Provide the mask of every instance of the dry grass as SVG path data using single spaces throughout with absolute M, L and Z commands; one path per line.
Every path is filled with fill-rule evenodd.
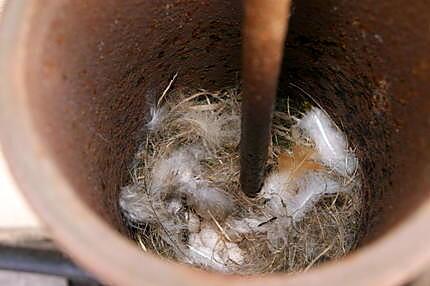
M 240 191 L 239 174 L 240 103 L 237 88 L 216 92 L 200 91 L 164 92 L 153 112 L 158 112 L 161 120 L 156 120 L 149 125 L 152 130 L 147 133 L 145 140 L 136 156 L 131 172 L 132 185 L 140 196 L 140 200 L 151 200 L 147 193 L 151 183 L 152 170 L 158 162 L 179 148 L 191 145 L 203 146 L 206 156 L 201 162 L 203 175 L 210 185 L 229 192 L 235 202 L 236 207 L 230 217 L 246 217 L 248 213 L 261 214 L 265 211 L 261 207 L 264 203 L 262 198 L 249 199 Z M 268 241 L 269 233 L 256 229 L 246 233 L 236 231 L 235 226 L 230 224 L 228 219 L 209 213 L 209 217 L 200 217 L 200 221 L 209 220 L 217 230 L 223 243 L 233 242 L 246 252 L 243 264 L 228 263 L 228 271 L 243 274 L 304 271 L 325 261 L 341 257 L 355 248 L 361 228 L 363 203 L 359 183 L 352 192 L 342 192 L 322 196 L 301 221 L 291 224 L 284 233 L 285 237 L 276 245 Z M 173 233 L 164 226 L 164 219 L 159 218 L 158 223 L 147 223 L 131 218 L 125 213 L 126 218 L 135 235 L 137 243 L 145 251 L 151 251 L 161 256 L 189 263 L 187 249 L 188 233 L 184 227 Z M 278 160 L 281 154 L 294 152 L 294 142 L 291 128 L 303 110 L 288 103 L 277 109 L 274 115 L 268 170 L 278 169 Z M 196 214 L 195 210 L 189 205 L 174 218 L 177 225 L 186 224 L 189 213 Z M 270 225 L 279 218 L 267 216 L 267 220 L 258 226 Z M 151 204 L 152 209 L 158 207 Z

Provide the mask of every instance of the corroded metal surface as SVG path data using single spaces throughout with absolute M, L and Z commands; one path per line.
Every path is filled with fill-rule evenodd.
M 428 115 L 430 111 L 430 33 L 430 7 L 427 0 L 408 1 L 404 0 L 378 1 L 303 0 L 294 2 L 285 51 L 285 65 L 280 76 L 279 95 L 295 97 L 304 94 L 297 86 L 319 100 L 321 104 L 343 128 L 361 160 L 367 208 L 371 211 L 366 228 L 367 245 L 346 258 L 296 276 L 279 274 L 247 278 L 200 272 L 144 254 L 115 230 L 121 228 L 116 199 L 121 185 L 128 176 L 127 165 L 132 159 L 143 124 L 148 101 L 152 94 L 162 91 L 174 73 L 179 73 L 175 87 L 195 85 L 212 89 L 236 84 L 240 65 L 241 36 L 240 30 L 242 14 L 239 1 L 123 1 L 119 6 L 118 1 L 14 0 L 8 5 L 2 28 L 0 48 L 0 134 L 2 148 L 21 189 L 59 244 L 76 260 L 110 285 L 271 285 L 400 285 L 430 261 L 430 231 L 428 225 L 430 218 L 430 121 Z

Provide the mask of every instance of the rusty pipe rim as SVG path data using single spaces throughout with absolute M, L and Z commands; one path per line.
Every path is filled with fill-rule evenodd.
M 251 277 L 225 276 L 192 269 L 188 267 L 159 259 L 151 255 L 141 254 L 134 245 L 111 228 L 80 200 L 43 145 L 30 117 L 31 107 L 26 99 L 32 94 L 25 86 L 25 75 L 24 56 L 26 49 L 31 49 L 31 45 L 27 42 L 30 22 L 34 10 L 32 1 L 16 0 L 9 3 L 1 28 L 0 43 L 0 137 L 3 151 L 14 176 L 20 188 L 55 240 L 66 252 L 80 264 L 93 273 L 101 280 L 113 285 L 169 285 L 173 282 L 177 285 L 282 285 L 288 280 L 289 285 L 392 285 L 404 282 L 413 275 L 418 273 L 430 259 L 430 248 L 428 244 L 430 233 L 428 222 L 430 218 L 430 201 L 426 202 L 401 224 L 380 239 L 339 261 L 327 263 L 306 273 L 292 275 L 276 274 L 265 277 Z M 423 188 L 430 188 L 424 184 Z

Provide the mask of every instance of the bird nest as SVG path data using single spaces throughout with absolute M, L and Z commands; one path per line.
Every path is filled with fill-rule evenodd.
M 213 92 L 201 90 L 165 92 L 151 109 L 146 134 L 130 169 L 130 184 L 122 188 L 120 196 L 120 207 L 129 226 L 133 231 L 137 244 L 145 251 L 150 251 L 161 256 L 209 270 L 247 275 L 261 273 L 302 271 L 320 263 L 343 256 L 355 248 L 361 230 L 363 205 L 358 161 L 344 134 L 323 110 L 305 101 L 298 104 L 278 104 L 274 113 L 271 142 L 265 180 L 262 190 L 256 198 L 249 198 L 241 192 L 239 180 L 240 92 L 236 88 Z

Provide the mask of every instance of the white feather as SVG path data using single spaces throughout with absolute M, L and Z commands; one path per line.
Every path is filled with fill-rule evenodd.
M 184 113 L 180 120 L 190 125 L 203 141 L 203 142 L 211 147 L 217 147 L 223 144 L 236 144 L 239 142 L 240 134 L 240 117 L 235 114 L 219 114 L 213 111 L 199 111 L 191 110 L 185 113 Z
M 195 214 L 191 212 L 187 212 L 186 214 L 186 218 L 188 223 L 188 229 L 190 233 L 198 233 L 200 230 L 200 221 L 199 217 Z
M 274 172 L 268 176 L 262 189 L 261 194 L 267 201 L 265 207 L 266 212 L 275 217 L 290 217 L 295 222 L 299 222 L 306 214 L 311 209 L 312 209 L 323 194 L 330 194 L 345 191 L 349 191 L 353 185 L 343 186 L 339 181 L 332 179 L 327 173 L 312 171 L 308 172 L 300 178 L 293 180 L 288 172 Z
M 232 199 L 223 191 L 217 188 L 206 187 L 203 183 L 199 187 L 195 188 L 187 188 L 185 194 L 188 196 L 190 205 L 193 206 L 200 215 L 207 218 L 211 218 L 211 216 L 218 218 L 223 218 L 227 216 L 234 208 L 234 204 Z
M 210 224 L 204 225 L 199 233 L 191 233 L 189 237 L 188 246 L 189 249 L 188 254 L 189 263 L 201 265 L 207 268 L 224 272 L 229 272 L 228 264 L 232 262 L 235 264 L 242 264 L 244 259 L 243 252 L 236 243 L 222 241 L 222 238 Z
M 151 191 L 153 192 L 158 190 L 162 190 L 170 186 L 177 186 L 184 185 L 189 188 L 195 188 L 200 178 L 201 170 L 199 160 L 202 155 L 202 150 L 193 146 L 188 146 L 179 149 L 171 153 L 168 157 L 161 160 L 155 165 L 152 171 L 151 186 Z
M 222 122 L 214 112 L 210 111 L 193 111 L 191 110 L 183 115 L 181 119 L 190 125 L 203 140 L 203 141 L 211 146 L 218 146 L 221 144 L 221 140 Z
M 143 187 L 139 187 L 139 185 L 129 185 L 121 188 L 119 200 L 119 204 L 124 213 L 130 220 L 135 221 L 140 221 L 149 222 L 154 221 L 155 217 L 150 203 L 150 198 L 144 190 Z
M 303 219 L 303 218 L 315 205 L 318 201 L 322 195 L 336 193 L 344 190 L 339 182 L 329 178 L 327 174 L 315 172 L 310 172 L 300 180 L 299 179 L 297 193 L 291 196 L 286 201 L 287 211 L 289 216 L 292 217 L 294 222 L 297 222 Z
M 150 119 L 146 125 L 149 130 L 152 131 L 157 131 L 160 127 L 163 122 L 166 118 L 168 114 L 168 109 L 164 106 L 162 106 L 158 108 L 156 107 L 151 107 L 150 110 Z
M 200 148 L 190 146 L 174 151 L 171 155 L 164 159 L 154 166 L 152 174 L 152 183 L 151 188 L 154 193 L 165 190 L 175 190 L 179 194 L 183 194 L 187 199 L 189 204 L 194 207 L 199 214 L 206 217 L 214 216 L 218 218 L 224 217 L 231 212 L 234 206 L 232 199 L 222 190 L 217 188 L 209 187 L 207 181 L 201 178 L 202 172 L 200 162 L 200 158 L 204 157 L 204 153 Z
M 336 127 L 328 116 L 321 110 L 317 108 L 313 108 L 304 115 L 302 119 L 300 119 L 297 126 L 313 141 L 318 152 L 319 159 L 328 167 L 334 170 L 343 176 L 352 176 L 358 165 L 357 157 L 349 150 L 346 138 L 342 132 Z

